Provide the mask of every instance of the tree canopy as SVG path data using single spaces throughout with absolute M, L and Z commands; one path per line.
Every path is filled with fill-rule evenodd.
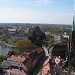
M 31 44 L 31 40 L 18 40 L 16 43 L 16 49 L 18 49 L 20 51 L 27 51 L 30 46 L 31 48 L 32 42 Z
M 2 61 L 7 59 L 7 57 L 3 55 L 0 55 L 0 59 L 1 63 Z
M 29 40 L 33 41 L 31 42 L 38 46 L 41 46 L 43 44 L 41 42 L 46 39 L 45 33 L 41 31 L 39 27 L 37 26 L 38 27 L 34 27 L 34 29 L 31 29 L 28 34 L 28 35 Z
M 3 73 L 3 69 L 4 68 L 0 67 L 0 73 Z
M 1 40 L 5 42 L 8 42 L 8 36 L 4 34 L 1 34 L 0 37 Z

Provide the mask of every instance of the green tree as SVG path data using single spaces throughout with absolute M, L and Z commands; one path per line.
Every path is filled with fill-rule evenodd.
M 41 42 L 41 38 L 40 37 L 36 37 L 35 44 L 39 47 L 43 46 L 42 45 Z
M 63 33 L 63 29 L 55 28 L 50 28 L 49 31 L 51 34 L 62 34 Z
M 32 46 L 31 40 L 18 40 L 16 43 L 16 49 L 20 51 L 18 52 L 28 51 L 28 48 Z
M 69 65 L 71 70 L 75 71 L 75 57 L 74 55 L 70 61 L 70 65 Z
M 8 36 L 3 34 L 1 34 L 0 37 L 1 40 L 5 42 L 8 42 Z
M 8 56 L 14 55 L 17 54 L 15 50 L 14 51 L 10 51 L 8 52 Z
M 4 68 L 0 67 L 0 73 L 3 73 L 3 69 Z
M 3 55 L 0 55 L 0 59 L 1 63 L 2 61 L 7 59 L 7 57 Z
M 50 46 L 50 44 L 54 44 L 54 40 L 55 39 L 51 38 L 48 43 Z

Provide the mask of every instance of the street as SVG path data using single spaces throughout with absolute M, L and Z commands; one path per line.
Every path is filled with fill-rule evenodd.
M 28 75 L 40 75 L 40 70 L 48 63 L 50 58 L 51 58 L 51 52 L 53 48 L 52 46 L 49 50 L 49 52 L 48 54 L 48 49 L 45 47 L 43 47 L 44 51 L 45 51 L 45 55 L 43 59 L 42 57 L 42 59 L 36 67 L 35 66 L 34 72 L 30 72 L 30 74 Z

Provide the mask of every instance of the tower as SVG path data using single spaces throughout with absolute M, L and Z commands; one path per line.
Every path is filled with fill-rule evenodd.
M 70 37 L 70 46 L 71 58 L 75 53 L 75 15 L 73 18 L 73 22 L 72 29 Z
M 74 33 L 75 29 L 75 15 L 73 18 L 73 23 L 72 30 Z
M 75 15 L 73 18 L 73 25 L 72 30 L 73 28 L 72 33 L 72 50 L 75 54 Z

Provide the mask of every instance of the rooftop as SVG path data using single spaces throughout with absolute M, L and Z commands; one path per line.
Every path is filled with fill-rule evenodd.
M 9 29 L 8 27 L 8 31 L 12 32 L 16 32 L 16 28 L 11 28 Z
M 42 72 L 43 75 L 52 75 L 50 73 L 48 74 L 48 71 L 50 71 L 50 64 L 48 63 L 43 67 Z
M 27 75 L 27 73 L 22 69 L 23 70 L 15 69 L 10 69 L 6 71 L 10 72 L 9 73 L 16 74 Z M 14 73 L 14 72 L 15 72 L 16 73 Z
M 26 58 L 23 56 L 12 55 L 12 56 L 7 59 L 9 60 L 19 62 L 23 62 Z
M 36 50 L 38 54 L 42 52 L 44 50 L 41 48 L 37 48 Z

